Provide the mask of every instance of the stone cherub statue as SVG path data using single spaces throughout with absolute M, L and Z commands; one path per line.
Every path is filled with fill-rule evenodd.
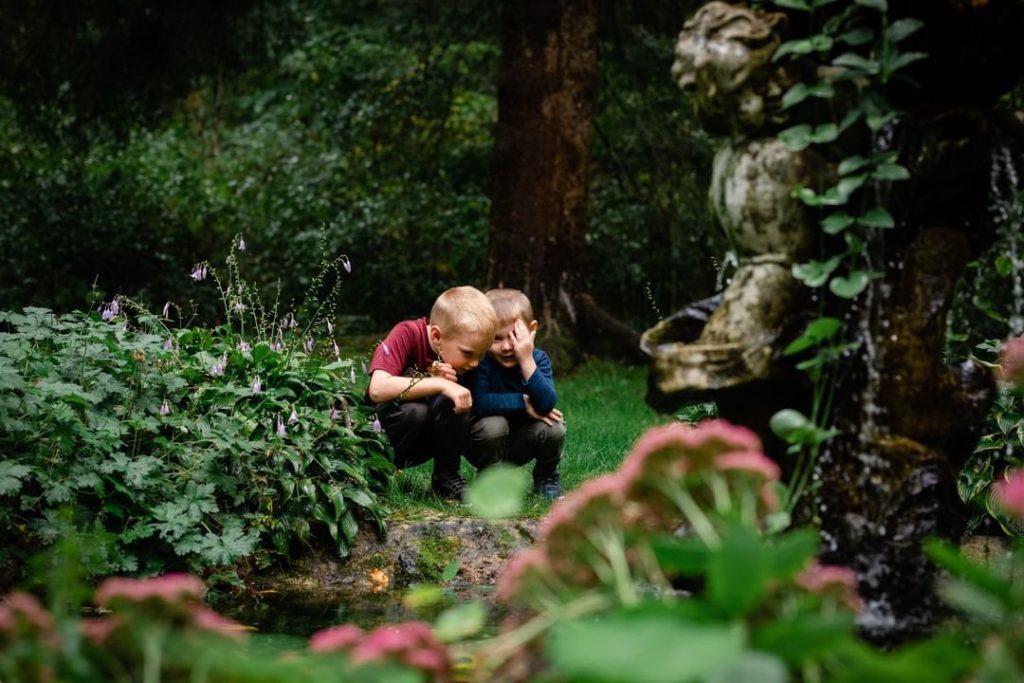
M 779 367 L 778 358 L 803 306 L 807 288 L 792 276 L 792 265 L 808 257 L 817 234 L 800 201 L 792 197 L 793 188 L 810 183 L 823 165 L 811 151 L 790 152 L 775 135 L 788 119 L 781 100 L 795 77 L 771 58 L 781 41 L 787 18 L 782 14 L 714 1 L 704 6 L 684 25 L 676 45 L 672 74 L 684 90 L 692 91 L 699 121 L 708 131 L 729 136 L 714 158 L 710 196 L 713 212 L 730 239 L 739 259 L 737 270 L 720 296 L 674 315 L 644 333 L 641 346 L 652 357 L 648 401 L 657 407 L 670 409 L 685 401 L 699 400 L 713 393 L 719 403 L 730 388 L 775 379 Z M 717 304 L 701 327 L 700 313 Z

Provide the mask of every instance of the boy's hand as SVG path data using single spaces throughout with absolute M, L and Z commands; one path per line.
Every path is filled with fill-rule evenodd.
M 536 334 L 536 330 L 531 331 L 521 319 L 517 319 L 514 323 L 510 331 L 510 337 L 516 357 L 521 365 L 528 360 L 532 361 Z
M 463 413 L 469 411 L 472 406 L 472 400 L 470 390 L 452 381 L 447 383 L 442 394 L 454 402 L 454 413 Z
M 431 376 L 443 378 L 453 382 L 457 382 L 457 374 L 450 364 L 436 359 L 429 367 L 429 373 Z
M 550 426 L 556 422 L 564 421 L 562 412 L 556 408 L 546 415 L 542 415 L 536 412 L 532 405 L 528 396 L 524 394 L 525 410 L 528 415 L 534 419 L 539 420 Z

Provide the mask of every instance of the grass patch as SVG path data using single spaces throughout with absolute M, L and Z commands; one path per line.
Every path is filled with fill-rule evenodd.
M 644 401 L 646 367 L 593 359 L 568 376 L 556 377 L 556 388 L 559 395 L 558 406 L 565 415 L 567 430 L 566 443 L 560 470 L 566 491 L 576 488 L 586 481 L 616 468 L 638 437 L 651 426 L 669 421 L 672 417 L 657 414 Z M 435 497 L 430 491 L 431 464 L 426 464 L 401 472 L 396 478 L 386 504 L 400 517 L 415 516 L 419 510 L 428 509 L 452 511 L 458 508 Z M 539 497 L 530 495 L 524 508 L 524 516 L 536 516 L 545 513 L 551 503 Z M 462 468 L 463 477 L 468 481 L 474 476 L 475 469 L 464 461 Z

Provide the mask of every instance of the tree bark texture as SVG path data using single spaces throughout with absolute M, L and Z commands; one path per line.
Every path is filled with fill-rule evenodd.
M 522 289 L 531 299 L 537 317 L 548 335 L 574 337 L 577 324 L 576 295 L 585 289 L 581 276 L 586 220 L 589 154 L 597 75 L 597 0 L 507 0 L 502 7 L 502 48 L 498 85 L 499 112 L 491 170 L 491 220 L 488 259 L 488 284 Z

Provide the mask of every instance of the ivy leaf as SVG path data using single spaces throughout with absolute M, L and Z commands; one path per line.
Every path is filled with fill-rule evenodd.
M 875 9 L 881 12 L 888 12 L 888 7 L 887 0 L 854 0 L 856 4 Z
M 788 345 L 784 351 L 784 355 L 792 355 L 811 347 L 816 346 L 834 337 L 841 327 L 841 320 L 831 317 L 820 317 L 809 323 L 803 334 Z
M 31 471 L 29 467 L 25 465 L 8 461 L 0 462 L 0 496 L 5 495 L 11 495 L 17 493 L 20 489 L 23 483 L 22 481 Z
M 869 128 L 873 131 L 877 131 L 894 120 L 898 114 L 894 111 L 886 111 L 867 115 L 866 122 Z
M 857 223 L 871 228 L 884 229 L 891 229 L 895 227 L 895 223 L 891 214 L 883 207 L 878 206 L 869 210 L 857 218 Z
M 837 125 L 833 123 L 827 123 L 816 126 L 810 136 L 811 141 L 815 143 L 822 144 L 834 141 L 839 136 L 839 130 Z
M 829 283 L 829 288 L 832 293 L 841 298 L 850 299 L 854 298 L 862 292 L 866 287 L 870 279 L 868 273 L 857 270 L 850 273 L 848 277 L 837 277 L 832 279 Z
M 789 151 L 800 151 L 808 147 L 811 143 L 812 127 L 807 124 L 800 124 L 781 131 L 778 136 L 780 140 Z
M 826 234 L 833 235 L 840 233 L 855 222 L 854 218 L 844 211 L 840 211 L 831 214 L 821 221 L 821 227 Z
M 805 0 L 773 0 L 774 4 L 777 6 L 785 8 L 803 11 L 810 11 L 811 5 Z
M 872 173 L 872 177 L 879 180 L 897 181 L 902 180 L 910 179 L 910 174 L 907 168 L 899 164 L 893 163 L 885 163 L 879 165 Z
M 829 276 L 838 266 L 840 262 L 840 257 L 836 256 L 824 262 L 821 262 L 813 260 L 806 263 L 798 264 L 794 264 L 792 268 L 792 273 L 795 278 L 803 282 L 810 287 L 818 287 L 823 285 L 827 281 Z
M 841 175 L 847 175 L 856 171 L 862 168 L 868 164 L 870 160 L 860 155 L 853 155 L 842 160 L 838 166 L 838 173 Z

